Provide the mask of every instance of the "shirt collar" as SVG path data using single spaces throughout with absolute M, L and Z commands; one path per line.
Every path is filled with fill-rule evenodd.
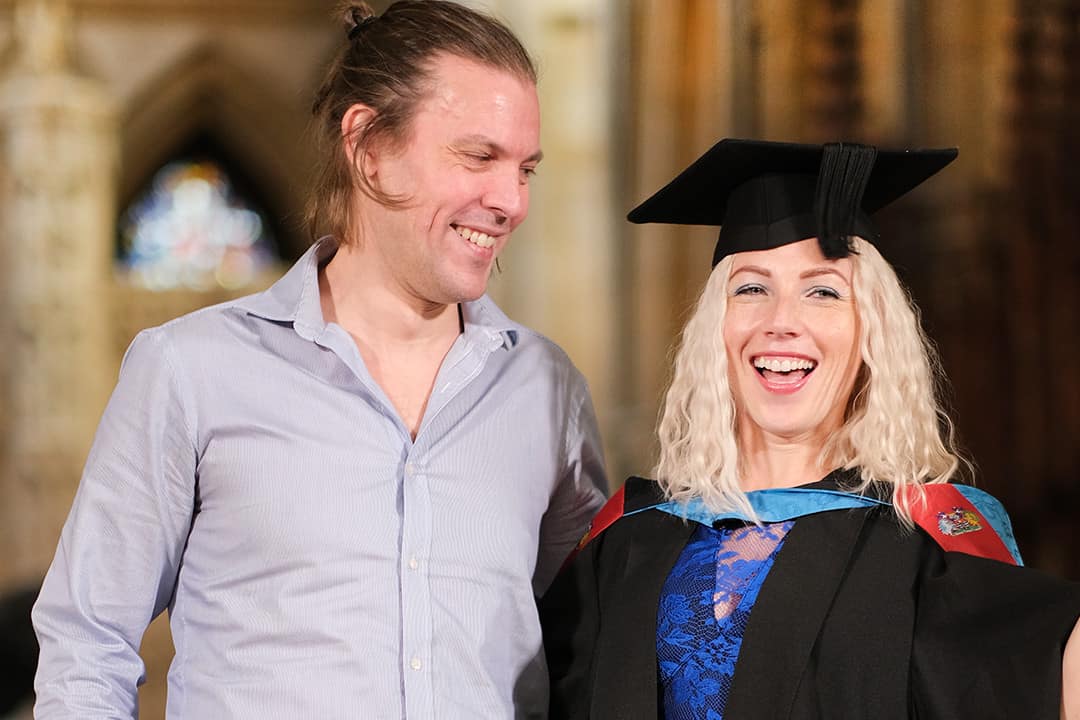
M 238 307 L 248 313 L 272 322 L 292 323 L 297 333 L 309 340 L 314 340 L 324 331 L 326 324 L 323 317 L 319 292 L 318 269 L 332 258 L 337 249 L 337 243 L 332 237 L 324 237 L 317 241 L 282 277 L 266 290 L 238 301 Z M 509 319 L 486 294 L 478 299 L 461 304 L 466 336 L 478 333 L 510 350 L 517 344 L 520 326 Z
M 511 349 L 517 344 L 520 326 L 509 319 L 486 294 L 474 301 L 465 302 L 461 304 L 463 321 L 466 335 L 475 332 L 481 332 L 489 338 L 496 347 L 500 345 L 507 349 Z
M 272 322 L 291 323 L 299 334 L 310 340 L 325 328 L 319 294 L 318 273 L 319 267 L 331 258 L 338 247 L 332 238 L 326 237 L 315 242 L 286 273 L 267 290 L 243 299 L 238 303 L 238 307 L 252 315 Z

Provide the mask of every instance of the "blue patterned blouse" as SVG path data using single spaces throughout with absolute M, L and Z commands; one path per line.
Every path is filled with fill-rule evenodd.
M 657 656 L 663 695 L 663 717 L 667 720 L 722 720 L 744 632 L 754 603 L 786 535 L 795 521 L 786 521 L 758 526 L 739 524 L 715 528 L 699 524 L 668 577 L 661 593 L 657 619 Z

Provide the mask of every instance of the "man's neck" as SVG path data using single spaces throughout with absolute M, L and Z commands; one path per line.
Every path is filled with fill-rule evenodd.
M 426 302 L 387 282 L 388 273 L 382 272 L 376 259 L 366 258 L 348 246 L 343 246 L 319 274 L 320 299 L 325 322 L 338 324 L 352 337 L 371 377 L 383 390 L 414 439 L 420 428 L 435 379 L 446 355 L 462 330 L 458 305 Z
M 351 246 L 343 245 L 319 274 L 320 298 L 324 321 L 338 324 L 355 338 L 361 338 L 365 344 L 374 348 L 411 347 L 428 344 L 443 345 L 447 340 L 460 334 L 461 326 L 458 304 L 437 303 L 422 299 L 389 281 L 378 259 L 365 257 L 364 253 Z

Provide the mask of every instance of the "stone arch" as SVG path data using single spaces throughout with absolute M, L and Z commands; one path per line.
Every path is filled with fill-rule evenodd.
M 312 161 L 309 143 L 305 142 L 305 117 L 300 99 L 277 94 L 270 83 L 234 63 L 212 45 L 200 45 L 147 82 L 124 109 L 121 121 L 121 169 L 118 193 L 121 208 L 126 206 L 152 175 L 167 160 L 197 137 L 209 138 L 222 151 L 231 165 L 241 170 L 259 199 L 276 218 L 279 248 L 286 259 L 298 257 L 309 244 L 302 226 L 303 192 Z

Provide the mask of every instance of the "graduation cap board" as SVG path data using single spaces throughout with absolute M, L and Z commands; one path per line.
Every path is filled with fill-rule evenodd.
M 958 149 L 885 150 L 866 145 L 843 143 L 812 145 L 724 138 L 662 188 L 631 211 L 627 217 L 631 222 L 721 226 L 712 266 L 728 255 L 745 251 L 769 249 L 817 236 L 826 257 L 834 259 L 850 254 L 850 236 L 856 235 L 874 243 L 879 236 L 870 215 L 924 182 L 956 158 Z

